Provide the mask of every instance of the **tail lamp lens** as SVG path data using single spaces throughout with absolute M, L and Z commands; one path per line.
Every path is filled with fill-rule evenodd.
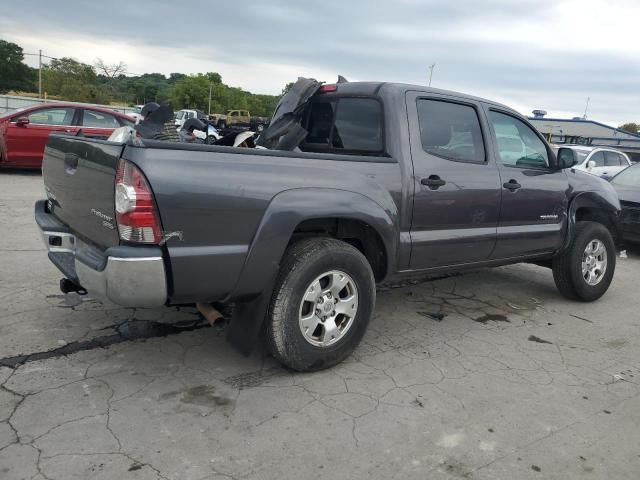
M 121 159 L 119 162 L 115 182 L 115 206 L 119 235 L 122 240 L 136 243 L 155 244 L 160 243 L 162 237 L 159 217 L 151 189 L 143 174 L 136 166 L 129 162 Z

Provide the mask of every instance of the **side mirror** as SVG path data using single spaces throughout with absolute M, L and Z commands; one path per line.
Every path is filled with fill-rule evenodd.
M 29 124 L 30 123 L 29 118 L 25 116 L 26 117 L 19 117 L 16 121 L 16 125 L 22 127 L 23 127 Z
M 577 164 L 577 160 L 575 152 L 573 149 L 563 147 L 559 149 L 557 154 L 558 166 L 559 169 L 565 169 L 570 168 Z
M 587 167 L 589 170 L 597 166 L 596 162 L 594 160 L 591 160 L 587 163 Z

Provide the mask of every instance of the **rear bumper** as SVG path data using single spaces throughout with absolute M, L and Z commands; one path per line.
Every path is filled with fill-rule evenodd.
M 95 298 L 127 307 L 152 307 L 164 305 L 167 301 L 167 286 L 166 273 L 161 249 L 157 247 L 139 247 L 121 246 L 109 248 L 103 251 L 80 240 L 61 222 L 45 210 L 46 203 L 43 199 L 35 204 L 35 219 L 41 231 L 50 261 L 68 278 L 85 289 Z

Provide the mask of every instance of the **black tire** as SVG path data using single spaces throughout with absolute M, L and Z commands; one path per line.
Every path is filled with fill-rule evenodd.
M 374 310 L 376 294 L 374 277 L 370 264 L 361 252 L 347 243 L 330 238 L 314 238 L 299 241 L 288 248 L 281 264 L 265 324 L 265 338 L 271 354 L 283 364 L 297 371 L 316 371 L 336 365 L 350 355 L 362 339 Z M 357 309 L 350 326 L 335 343 L 324 346 L 315 346 L 306 339 L 299 322 L 303 297 L 315 279 L 327 272 L 336 271 L 347 273 L 354 282 L 357 290 Z
M 574 236 L 568 249 L 560 256 L 554 259 L 552 263 L 553 277 L 559 292 L 564 296 L 570 299 L 586 302 L 594 301 L 601 297 L 608 290 L 614 275 L 616 263 L 616 248 L 611 234 L 605 226 L 596 222 L 583 221 L 577 223 Z M 583 255 L 587 246 L 592 240 L 600 240 L 604 245 L 607 256 L 607 264 L 604 275 L 597 285 L 589 285 L 582 274 L 582 265 Z
M 219 122 L 218 120 L 218 129 L 225 129 L 226 127 L 227 126 L 225 121 L 224 120 L 220 120 Z

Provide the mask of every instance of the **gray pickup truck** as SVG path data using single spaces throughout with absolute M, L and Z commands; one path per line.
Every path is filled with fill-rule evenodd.
M 53 263 L 63 272 L 63 290 L 87 291 L 94 297 L 132 308 L 209 302 L 234 306 L 226 336 L 242 352 L 249 352 L 262 331 L 271 353 L 284 364 L 301 372 L 335 365 L 351 353 L 362 338 L 374 309 L 377 283 L 408 276 L 425 275 L 528 261 L 551 268 L 560 293 L 573 300 L 594 301 L 604 294 L 612 281 L 620 238 L 618 197 L 608 182 L 571 168 L 575 162 L 573 150 L 561 148 L 557 155 L 525 118 L 505 106 L 475 97 L 420 86 L 374 82 L 323 84 L 311 79 L 300 79 L 280 102 L 268 128 L 262 134 L 255 149 L 186 144 L 137 139 L 119 143 L 77 137 L 51 136 L 45 151 L 43 175 L 47 199 L 37 202 L 34 213 Z

